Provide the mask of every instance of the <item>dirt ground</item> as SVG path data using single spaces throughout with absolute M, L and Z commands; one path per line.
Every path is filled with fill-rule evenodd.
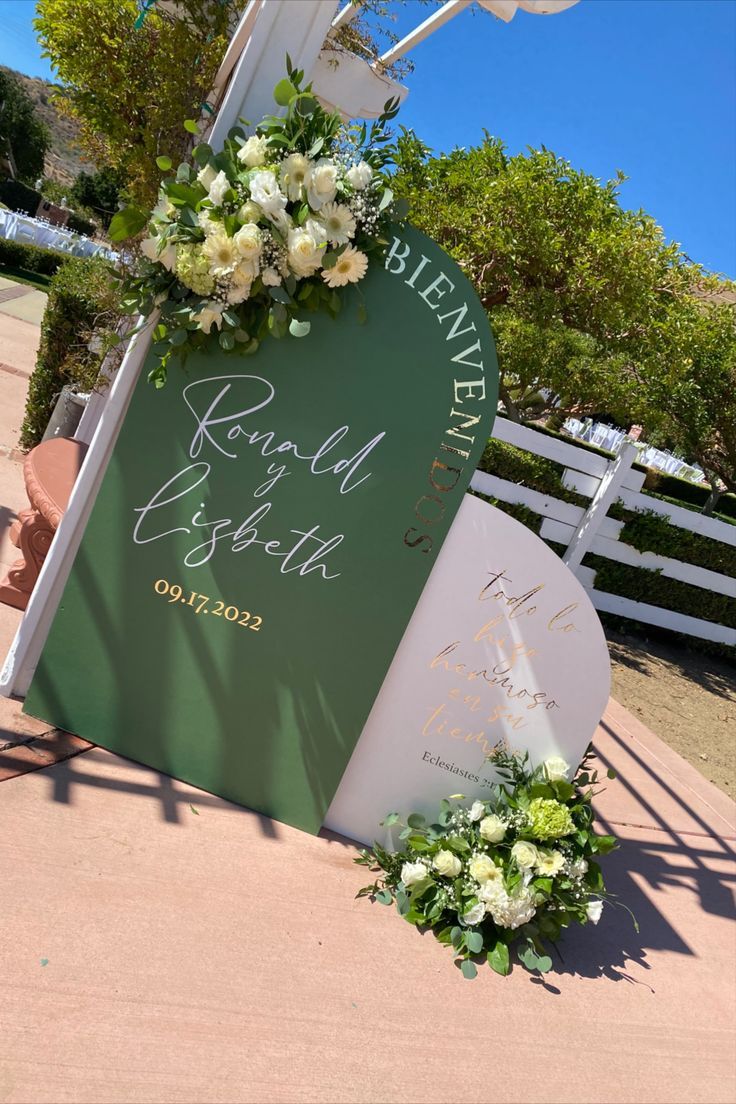
M 731 796 L 736 798 L 736 668 L 727 660 L 703 654 L 659 638 L 629 635 L 606 627 L 612 666 L 612 697 L 626 707 L 656 734 L 693 765 L 709 780 Z

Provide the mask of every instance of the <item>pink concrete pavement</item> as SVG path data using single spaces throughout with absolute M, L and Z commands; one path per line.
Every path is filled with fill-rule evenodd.
M 596 803 L 602 825 L 621 836 L 622 849 L 605 860 L 609 887 L 638 914 L 638 936 L 624 910 L 607 907 L 598 928 L 577 929 L 561 946 L 564 959 L 544 983 L 517 969 L 505 980 L 484 969 L 474 982 L 464 982 L 444 947 L 404 924 L 392 910 L 353 899 L 367 875 L 352 863 L 355 848 L 335 838 L 313 838 L 98 749 L 0 785 L 0 924 L 5 934 L 1 1011 L 0 1099 L 9 1102 L 450 1102 L 732 1102 L 736 1095 L 733 882 L 734 804 L 613 701 L 595 738 L 601 760 L 620 772 Z

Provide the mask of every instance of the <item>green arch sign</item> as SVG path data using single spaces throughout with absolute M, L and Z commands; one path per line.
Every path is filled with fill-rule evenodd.
M 305 830 L 317 832 L 490 433 L 497 397 L 497 362 L 486 314 L 460 268 L 432 241 L 407 227 L 389 244 L 385 268 L 375 267 L 360 285 L 368 320 L 359 322 L 356 294 L 336 321 L 316 315 L 308 338 L 266 341 L 252 358 L 220 354 L 194 356 L 158 393 L 140 377 L 28 695 L 25 710 L 104 747 Z

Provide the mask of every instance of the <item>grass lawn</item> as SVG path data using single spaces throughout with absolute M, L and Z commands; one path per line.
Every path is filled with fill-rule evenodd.
M 15 282 L 31 286 L 43 292 L 47 292 L 51 277 L 32 272 L 19 268 L 0 264 L 0 276 Z

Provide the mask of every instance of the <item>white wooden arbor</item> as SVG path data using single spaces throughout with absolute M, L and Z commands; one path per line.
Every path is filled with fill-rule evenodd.
M 473 0 L 450 0 L 373 64 L 341 52 L 336 71 L 329 63 L 329 55 L 320 57 L 331 28 L 355 16 L 355 6 L 349 3 L 336 15 L 339 0 L 249 0 L 216 78 L 214 94 L 218 108 L 207 140 L 217 148 L 240 116 L 256 120 L 273 111 L 272 90 L 283 74 L 284 58 L 288 51 L 296 67 L 304 70 L 321 99 L 350 117 L 376 117 L 390 96 L 406 97 L 407 89 L 388 78 L 384 69 L 470 5 Z M 90 446 L 61 523 L 0 674 L 0 695 L 24 697 L 34 673 L 138 377 L 150 345 L 150 334 L 156 322 L 152 317 L 147 327 L 132 339 L 108 393 L 93 396 L 76 435 Z M 578 0 L 476 0 L 484 8 L 508 23 L 519 9 L 535 14 L 553 14 L 574 5 Z

